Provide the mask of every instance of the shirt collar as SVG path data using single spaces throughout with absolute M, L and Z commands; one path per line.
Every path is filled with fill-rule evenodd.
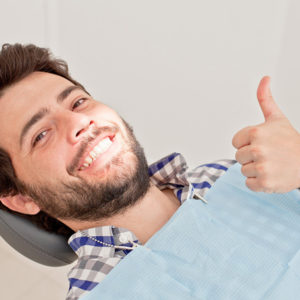
M 181 202 L 189 198 L 193 198 L 194 190 L 189 178 L 188 173 L 188 167 L 186 161 L 183 156 L 179 153 L 174 152 L 149 166 L 149 171 L 150 181 L 154 184 L 161 190 L 168 188 L 173 189 L 175 194 L 180 201 Z
M 91 228 L 79 231 L 73 234 L 69 239 L 68 243 L 78 256 L 82 256 L 99 255 L 107 257 L 114 257 L 116 249 L 114 247 L 104 246 L 101 242 L 111 245 L 116 246 L 131 246 L 130 241 L 138 242 L 138 240 L 134 233 L 125 228 L 118 227 L 112 226 L 98 226 L 100 227 Z
M 113 257 L 118 250 L 112 247 L 105 246 L 100 243 L 95 241 L 94 239 L 109 244 L 114 245 L 131 246 L 131 244 L 125 241 L 131 241 L 138 242 L 137 237 L 129 229 L 112 226 L 98 226 L 100 227 L 91 228 L 74 233 L 69 239 L 68 243 L 78 256 L 95 255 L 105 257 Z M 167 156 L 150 165 L 148 169 L 151 182 L 161 190 L 168 188 L 173 189 L 177 197 L 181 202 L 188 198 L 193 198 L 193 187 L 189 182 L 186 173 L 188 168 L 184 157 L 179 153 L 173 153 Z

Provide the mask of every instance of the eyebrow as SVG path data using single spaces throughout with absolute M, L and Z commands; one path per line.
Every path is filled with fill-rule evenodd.
M 73 86 L 70 86 L 63 90 L 57 97 L 57 103 L 61 104 L 71 93 L 73 91 L 78 89 L 82 91 L 84 90 L 79 86 L 75 85 L 71 85 Z
M 41 108 L 38 112 L 33 115 L 25 124 L 22 129 L 19 141 L 20 147 L 22 148 L 25 136 L 26 136 L 32 126 L 34 125 L 43 118 L 50 112 L 49 109 L 45 108 Z M 58 94 L 57 99 L 56 97 L 57 103 L 61 104 L 73 91 L 78 89 L 83 91 L 83 89 L 79 86 L 73 85 L 66 88 Z

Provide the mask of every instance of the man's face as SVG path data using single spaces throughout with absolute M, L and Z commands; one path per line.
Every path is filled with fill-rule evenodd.
M 4 148 L 10 155 L 17 176 L 24 186 L 26 193 L 31 196 L 42 209 L 54 217 L 70 219 L 91 220 L 111 216 L 134 203 L 145 194 L 149 187 L 149 180 L 146 160 L 142 149 L 136 140 L 129 125 L 119 117 L 117 113 L 105 105 L 92 99 L 89 95 L 69 81 L 62 77 L 48 73 L 40 72 L 35 72 L 19 82 L 8 88 L 0 99 L 0 147 Z

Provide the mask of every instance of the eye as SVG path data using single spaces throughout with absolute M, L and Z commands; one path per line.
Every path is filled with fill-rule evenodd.
M 78 99 L 74 104 L 73 103 L 72 110 L 77 108 L 77 107 L 81 105 L 86 101 L 89 99 L 86 98 L 82 98 Z
M 44 131 L 42 132 L 35 137 L 37 138 L 35 138 L 33 143 L 33 147 L 35 147 L 38 142 L 44 138 L 47 133 L 47 131 Z

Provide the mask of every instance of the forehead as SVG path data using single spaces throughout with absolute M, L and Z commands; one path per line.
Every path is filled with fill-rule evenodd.
M 17 101 L 13 104 L 20 104 L 23 102 L 27 102 L 36 97 L 40 98 L 39 102 L 49 99 L 51 92 L 54 93 L 58 91 L 63 87 L 67 85 L 72 85 L 74 84 L 62 77 L 54 74 L 43 72 L 33 72 L 31 74 L 4 90 L 4 94 L 0 100 L 0 104 L 9 101 Z
M 7 150 L 9 153 L 11 148 L 15 146 L 15 142 L 19 137 L 21 129 L 24 124 L 39 108 L 48 106 L 52 103 L 54 103 L 57 96 L 63 89 L 74 84 L 60 76 L 43 72 L 34 72 L 18 82 L 4 90 L 4 94 L 0 97 L 0 146 Z

